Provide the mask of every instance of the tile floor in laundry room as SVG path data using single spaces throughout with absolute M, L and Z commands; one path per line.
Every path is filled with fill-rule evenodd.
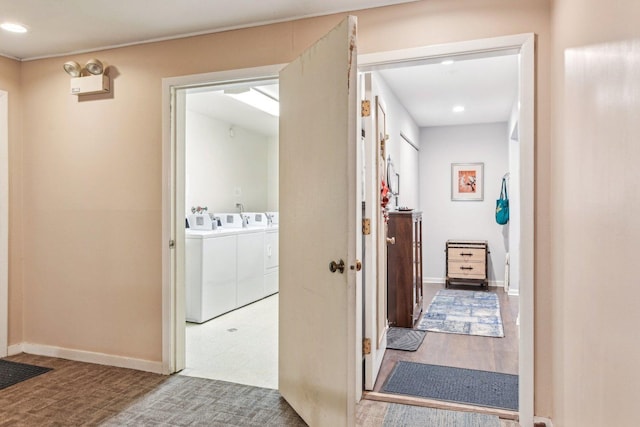
M 278 389 L 278 293 L 208 321 L 202 324 L 186 323 L 186 367 L 179 375 L 220 380 L 259 387 Z

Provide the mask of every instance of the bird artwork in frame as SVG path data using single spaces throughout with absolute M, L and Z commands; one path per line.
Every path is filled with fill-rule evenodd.
M 451 201 L 483 201 L 483 163 L 453 163 L 451 166 Z

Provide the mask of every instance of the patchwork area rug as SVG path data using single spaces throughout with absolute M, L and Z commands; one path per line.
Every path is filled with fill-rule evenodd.
M 399 361 L 381 389 L 385 392 L 476 405 L 518 411 L 518 375 L 426 364 Z
M 391 349 L 407 351 L 416 351 L 424 340 L 426 333 L 425 331 L 407 328 L 391 327 L 387 332 L 387 349 Z
M 52 370 L 48 368 L 4 360 L 0 360 L 0 389 L 3 389 L 18 383 Z
M 442 289 L 436 294 L 416 328 L 425 331 L 473 335 L 492 337 L 504 337 L 504 331 L 501 317 L 498 297 L 496 293 L 483 291 L 477 291 Z
M 423 407 L 390 403 L 383 422 L 383 427 L 395 427 L 399 426 L 414 427 L 432 426 L 445 427 L 500 427 L 500 421 L 497 416 L 468 412 L 460 412 Z

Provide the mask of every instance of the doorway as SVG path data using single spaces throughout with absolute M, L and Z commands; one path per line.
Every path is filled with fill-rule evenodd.
M 416 363 L 496 372 L 513 376 L 518 374 L 518 337 L 516 321 L 518 311 L 517 280 L 512 280 L 511 296 L 504 290 L 506 252 L 518 259 L 518 245 L 509 245 L 509 229 L 518 222 L 517 187 L 511 190 L 511 223 L 505 226 L 497 225 L 493 214 L 502 178 L 512 170 L 515 176 L 519 174 L 519 158 L 510 159 L 509 129 L 513 128 L 518 104 L 518 56 L 510 52 L 492 52 L 483 57 L 463 55 L 440 58 L 432 63 L 400 64 L 396 67 L 369 71 L 371 94 L 385 108 L 380 110 L 386 134 L 384 152 L 389 200 L 387 204 L 387 237 L 393 241 L 387 245 L 389 334 L 395 339 L 389 343 L 378 378 L 372 390 L 378 392 L 386 390 L 385 383 L 400 364 L 406 369 Z M 487 288 L 476 285 L 445 287 L 446 263 L 445 244 L 450 238 L 483 241 L 488 245 L 486 269 Z M 452 197 L 451 167 L 459 164 L 480 165 L 482 174 L 474 184 L 482 198 L 458 201 Z M 416 351 L 398 349 L 395 341 L 400 333 L 423 338 Z M 417 287 L 411 306 L 405 306 L 406 285 L 411 283 L 411 272 Z M 402 233 L 410 212 L 419 238 Z M 431 309 L 441 316 L 423 319 L 436 295 L 438 303 Z M 411 260 L 407 245 L 418 246 L 420 254 Z M 440 305 L 454 294 L 460 304 L 453 306 Z M 495 319 L 496 329 L 489 330 L 487 324 L 500 314 Z M 496 304 L 491 317 L 487 308 Z M 488 316 L 475 318 L 477 312 Z
M 184 248 L 184 291 L 186 323 L 177 323 L 178 334 L 184 334 L 184 368 L 179 374 L 274 389 L 278 388 L 278 82 L 272 79 L 257 80 L 251 79 L 229 82 L 215 82 L 195 87 L 180 87 L 175 89 L 176 140 L 180 142 L 183 159 L 180 166 L 184 172 L 184 186 L 176 191 L 176 226 L 185 225 L 185 239 L 177 242 L 177 246 Z
M 505 126 L 503 142 L 511 144 L 509 135 L 517 136 L 519 152 L 512 153 L 511 162 L 520 165 L 511 180 L 517 187 L 516 193 L 521 196 L 518 231 L 520 235 L 520 243 L 512 246 L 519 250 L 519 254 L 511 257 L 512 264 L 519 265 L 519 271 L 511 271 L 512 282 L 519 283 L 519 298 L 511 308 L 516 311 L 513 317 L 519 319 L 516 363 L 519 380 L 519 417 L 525 423 L 533 418 L 533 223 L 534 141 L 533 124 L 534 62 L 534 35 L 522 35 L 406 50 L 399 52 L 392 52 L 364 55 L 360 60 L 360 69 L 366 71 L 382 71 L 397 67 L 429 63 L 440 63 L 447 57 L 461 55 L 478 58 L 488 55 L 517 55 L 517 78 L 520 83 L 520 107 L 515 127 Z M 365 309 L 365 342 L 371 338 L 372 355 L 379 354 L 375 357 L 365 356 L 365 373 L 377 373 L 384 359 L 378 355 L 386 348 L 386 334 L 375 328 L 379 323 L 374 299 L 373 306 L 367 299 Z M 371 283 L 367 281 L 365 295 L 374 295 L 378 293 Z M 408 139 L 406 146 L 411 147 L 411 135 L 395 134 L 396 140 Z M 432 292 L 425 294 L 425 310 L 433 296 Z M 494 268 L 504 268 L 504 255 Z M 375 375 L 366 389 L 373 389 Z M 499 175 L 499 179 L 508 171 L 504 170 Z M 505 242 L 512 236 L 504 235 Z M 449 183 L 444 182 L 448 192 Z M 395 160 L 396 170 L 399 162 Z M 444 246 L 438 250 L 444 252 Z M 425 235 L 430 232 L 425 228 Z
M 231 84 L 238 81 L 245 82 L 260 80 L 276 79 L 281 66 L 275 65 L 249 69 L 217 72 L 163 79 L 163 183 L 163 241 L 167 243 L 163 248 L 163 308 L 162 320 L 163 342 L 163 372 L 168 375 L 185 369 L 186 341 L 185 334 L 186 312 L 185 279 L 185 245 L 178 243 L 186 240 L 185 213 L 186 200 L 184 192 L 185 186 L 185 147 L 184 134 L 186 103 L 185 89 L 207 86 Z

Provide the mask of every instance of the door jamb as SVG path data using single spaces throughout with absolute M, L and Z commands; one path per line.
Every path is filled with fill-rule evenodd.
M 519 418 L 522 425 L 533 425 L 534 413 L 534 282 L 534 238 L 535 142 L 535 35 L 530 33 L 483 39 L 360 55 L 358 59 L 359 71 L 367 71 L 387 65 L 412 62 L 459 54 L 478 53 L 513 49 L 519 51 L 520 105 L 519 121 L 520 137 L 520 161 L 521 231 L 519 296 L 520 314 L 519 364 Z
M 4 357 L 8 355 L 9 314 L 8 271 L 8 217 L 9 213 L 8 208 L 9 199 L 8 164 L 8 95 L 6 91 L 0 91 L 0 130 L 0 163 L 0 357 Z

